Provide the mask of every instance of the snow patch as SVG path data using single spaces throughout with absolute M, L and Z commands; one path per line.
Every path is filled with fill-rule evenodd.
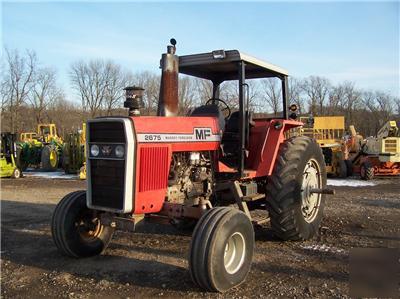
M 320 252 L 330 253 L 341 254 L 347 254 L 347 251 L 343 249 L 341 249 L 334 247 L 322 244 L 323 245 L 302 245 L 300 246 L 302 249 Z
M 63 172 L 47 172 L 31 171 L 30 172 L 28 168 L 28 171 L 23 173 L 24 176 L 29 177 L 38 177 L 48 179 L 78 179 L 78 175 L 70 174 L 66 174 Z
M 374 186 L 377 184 L 373 182 L 372 182 L 354 179 L 346 179 L 348 180 L 342 179 L 328 179 L 327 181 L 327 185 L 334 186 L 344 186 L 357 187 L 370 186 Z

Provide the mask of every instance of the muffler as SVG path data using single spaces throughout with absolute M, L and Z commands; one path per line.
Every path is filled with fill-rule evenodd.
M 172 38 L 170 41 L 171 45 L 167 45 L 167 53 L 162 54 L 162 57 L 160 63 L 160 67 L 162 71 L 160 89 L 158 108 L 157 115 L 169 117 L 178 115 L 179 108 L 178 103 L 178 84 L 179 62 L 179 57 L 175 55 L 176 49 L 176 40 Z

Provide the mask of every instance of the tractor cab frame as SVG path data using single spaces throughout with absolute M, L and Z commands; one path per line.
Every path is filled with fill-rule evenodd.
M 282 105 L 282 114 L 281 119 L 288 119 L 287 99 L 288 87 L 288 71 L 271 63 L 264 61 L 243 53 L 238 50 L 216 50 L 211 52 L 198 54 L 179 56 L 179 73 L 211 81 L 213 86 L 211 103 L 215 104 L 219 101 L 220 87 L 223 82 L 235 80 L 238 81 L 239 119 L 239 137 L 239 150 L 238 173 L 240 178 L 244 177 L 246 154 L 249 142 L 251 115 L 249 112 L 249 107 L 248 90 L 249 86 L 246 82 L 247 79 L 276 78 L 281 79 Z

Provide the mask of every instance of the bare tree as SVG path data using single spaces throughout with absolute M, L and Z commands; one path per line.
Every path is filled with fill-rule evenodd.
M 9 83 L 9 77 L 6 68 L 6 64 L 4 60 L 1 60 L 0 63 L 1 63 L 0 74 L 0 87 L 1 107 L 1 111 L 2 115 L 3 115 L 7 108 L 10 101 L 11 91 L 11 86 Z
M 200 103 L 198 95 L 196 91 L 196 82 L 193 77 L 185 76 L 185 77 L 179 79 L 178 99 L 179 107 L 179 114 L 182 115 L 186 115 L 195 107 L 200 105 Z
M 113 99 L 113 97 L 109 92 L 110 87 L 115 66 L 114 62 L 101 60 L 92 60 L 88 62 L 78 61 L 71 65 L 70 74 L 72 86 L 78 93 L 80 95 L 82 106 L 84 111 L 89 111 L 92 117 L 98 115 L 102 107 L 107 96 Z M 113 103 L 113 100 L 108 101 Z
M 79 104 L 69 101 L 62 94 L 54 100 L 49 103 L 46 107 L 45 113 L 47 122 L 56 124 L 58 132 L 61 136 L 65 136 L 65 134 L 69 133 L 78 128 L 82 128 L 82 122 L 88 118 L 88 115 L 82 112 L 82 108 Z
M 396 113 L 399 118 L 400 116 L 400 98 L 398 97 L 393 97 L 393 100 Z
M 146 115 L 152 115 L 156 113 L 157 109 L 159 94 L 160 80 L 160 76 L 148 71 L 138 73 L 134 74 L 133 79 L 134 84 L 145 89 L 144 94 L 143 100 L 144 102 L 144 106 L 143 110 Z
M 28 98 L 34 111 L 36 122 L 39 123 L 43 122 L 43 114 L 49 104 L 55 101 L 63 96 L 61 89 L 57 87 L 56 76 L 56 71 L 51 68 L 41 68 L 36 72 L 33 84 L 33 87 L 30 93 Z
M 298 113 L 301 115 L 304 111 L 305 113 L 305 102 L 303 96 L 303 92 L 302 85 L 303 87 L 301 80 L 291 77 L 289 79 L 289 84 L 288 96 L 289 104 L 296 104 L 298 108 Z
M 331 85 L 328 79 L 316 76 L 311 76 L 303 81 L 303 89 L 308 98 L 309 112 L 312 114 L 318 114 L 323 115 L 324 111 L 324 107 L 326 100 L 328 96 Z
M 332 88 L 330 92 L 328 102 L 326 114 L 329 115 L 333 115 L 337 113 L 341 110 L 340 108 L 342 103 L 344 102 L 345 94 L 345 88 L 346 87 L 341 84 L 338 85 L 333 87 Z
M 194 78 L 196 90 L 196 92 L 198 96 L 199 103 L 203 104 L 207 101 L 212 98 L 213 94 L 213 86 L 211 81 L 209 80 L 198 78 Z
M 7 104 L 9 111 L 9 128 L 13 133 L 19 130 L 19 114 L 22 104 L 26 103 L 30 92 L 33 86 L 34 74 L 37 67 L 37 60 L 35 52 L 27 50 L 24 55 L 21 56 L 17 50 L 10 50 L 6 48 L 5 51 L 6 61 L 5 70 L 3 74 L 4 77 L 1 84 L 2 102 L 2 109 L 4 109 Z
M 353 113 L 360 103 L 361 101 L 361 92 L 355 88 L 355 84 L 354 83 L 349 81 L 345 81 L 342 85 L 344 90 L 344 94 L 342 99 L 340 103 L 339 104 L 343 107 L 347 120 L 349 123 L 353 123 L 354 119 L 353 118 Z
M 239 90 L 237 81 L 228 81 L 221 84 L 220 89 L 220 98 L 225 101 L 230 108 L 234 110 L 239 109 Z M 247 80 L 244 89 L 245 93 L 245 97 L 248 101 L 248 107 L 250 111 L 259 111 L 263 106 L 260 97 L 259 81 L 255 80 Z
M 105 94 L 103 104 L 104 105 L 103 109 L 105 110 L 107 116 L 111 115 L 112 110 L 116 108 L 122 108 L 122 100 L 125 94 L 123 89 L 128 86 L 133 85 L 133 76 L 130 72 L 122 70 L 121 66 L 113 63 L 108 63 L 107 68 L 108 76 L 107 74 L 108 81 L 106 85 Z
M 239 98 L 238 87 L 237 82 L 233 81 L 226 81 L 219 85 L 221 86 L 220 87 L 219 98 L 225 102 L 232 110 L 236 110 L 239 109 Z
M 281 108 L 282 99 L 281 88 L 280 80 L 278 80 L 273 78 L 269 78 L 262 81 L 262 87 L 263 89 L 264 97 L 275 116 L 277 116 L 278 112 Z

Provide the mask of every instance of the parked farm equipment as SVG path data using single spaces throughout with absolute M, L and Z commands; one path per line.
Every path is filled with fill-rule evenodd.
M 327 174 L 335 176 L 340 178 L 344 178 L 351 174 L 351 163 L 347 161 L 343 152 L 343 138 L 345 134 L 345 122 L 343 116 L 325 116 L 321 117 L 300 117 L 300 121 L 305 124 L 301 130 L 301 135 L 314 138 L 321 148 L 324 156 Z
M 63 168 L 66 174 L 75 174 L 79 173 L 80 179 L 86 179 L 86 145 L 85 147 L 86 139 L 86 125 L 84 122 L 82 125 L 82 129 L 79 129 L 75 132 L 69 134 L 65 139 L 63 147 Z
M 73 192 L 65 196 L 56 207 L 52 220 L 52 234 L 55 244 L 63 254 L 73 257 L 86 257 L 100 254 L 106 249 L 116 229 L 133 231 L 136 225 L 151 221 L 157 221 L 183 224 L 197 221 L 190 246 L 189 267 L 191 276 L 195 283 L 205 290 L 223 292 L 243 282 L 250 270 L 254 247 L 254 232 L 252 224 L 265 222 L 270 218 L 272 228 L 277 236 L 284 240 L 304 240 L 312 238 L 317 232 L 322 219 L 326 194 L 332 194 L 332 190 L 326 188 L 326 173 L 324 159 L 320 148 L 314 140 L 305 136 L 285 139 L 285 132 L 292 128 L 301 127 L 302 123 L 289 118 L 287 108 L 288 74 L 286 70 L 244 54 L 236 50 L 226 51 L 222 50 L 178 57 L 175 53 L 175 40 L 171 40 L 167 53 L 162 55 L 161 64 L 162 74 L 159 103 L 158 116 L 140 116 L 143 89 L 135 87 L 126 88 L 126 100 L 124 106 L 129 109 L 129 116 L 97 118 L 87 121 L 87 190 Z M 283 111 L 281 117 L 254 119 L 248 107 L 248 79 L 271 77 L 279 79 L 282 87 Z M 178 116 L 178 72 L 208 80 L 213 84 L 212 99 L 206 99 L 206 104 L 196 108 L 189 116 Z M 219 85 L 228 80 L 238 80 L 238 111 L 232 112 L 232 107 L 219 98 Z M 255 218 L 249 211 L 261 209 L 262 218 Z
M 1 146 L 0 161 L 0 178 L 6 177 L 19 178 L 23 175 L 17 164 L 17 154 L 16 139 L 16 135 L 8 132 L 3 132 L 5 133 L 1 133 L 1 141 L 0 148 Z
M 355 150 L 350 147 L 349 152 L 349 159 L 352 163 L 354 172 L 359 173 L 361 178 L 368 181 L 376 176 L 385 176 L 400 175 L 400 130 L 395 121 L 388 121 L 377 133 L 376 137 L 368 137 L 360 143 L 360 137 L 357 137 L 353 128 L 352 133 L 352 139 L 357 140 L 349 143 L 356 145 L 357 150 Z
M 62 161 L 62 148 L 63 142 L 62 138 L 57 135 L 56 124 L 39 124 L 37 128 L 37 133 L 30 132 L 26 133 L 21 133 L 20 137 L 20 141 L 18 144 L 18 159 L 22 169 L 24 170 L 29 166 L 40 168 L 45 171 L 51 171 L 57 169 Z

